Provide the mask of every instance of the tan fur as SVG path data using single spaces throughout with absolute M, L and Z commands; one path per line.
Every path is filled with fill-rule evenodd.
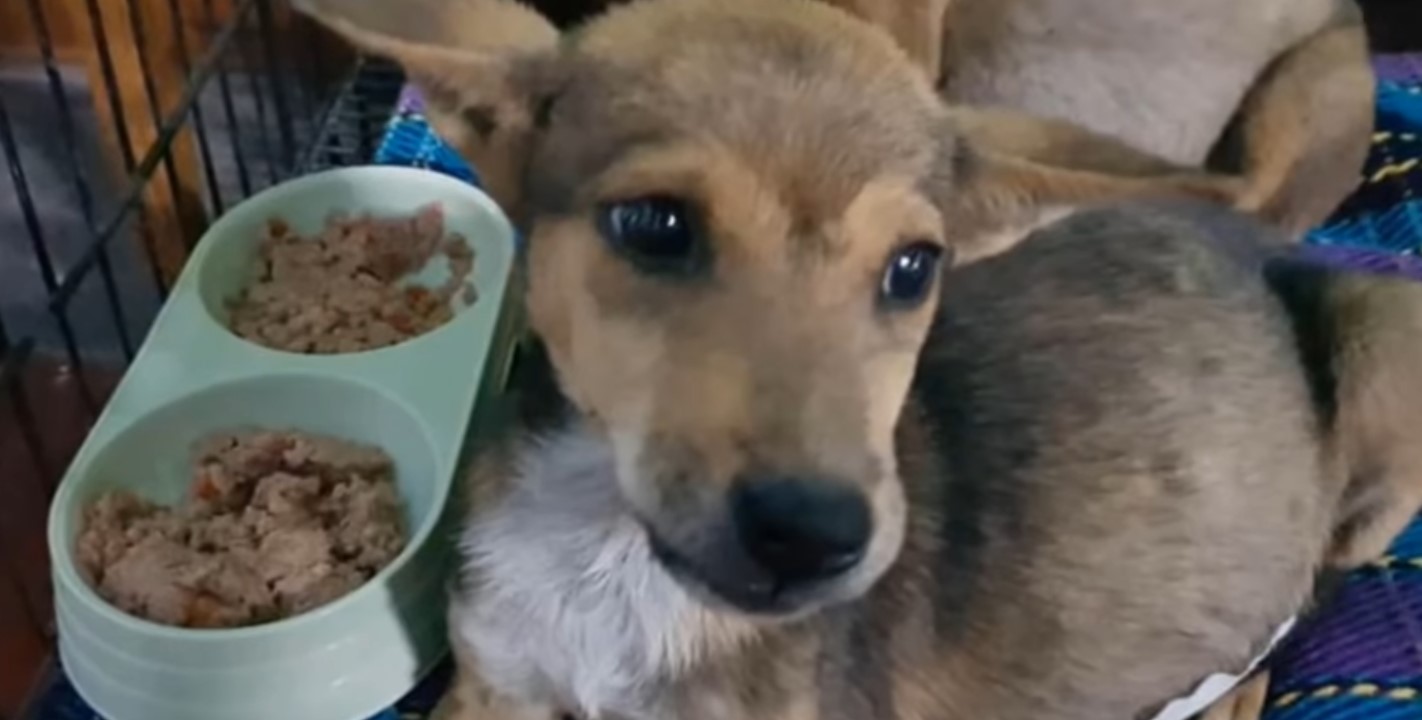
M 479 167 L 482 178 L 495 199 L 512 206 L 516 201 L 535 110 L 526 78 L 513 77 L 519 68 L 518 59 L 554 50 L 558 41 L 558 32 L 535 12 L 520 3 L 497 0 L 403 0 L 399 2 L 354 2 L 338 0 L 295 0 L 294 7 L 322 21 L 367 52 L 398 57 L 408 73 L 428 91 L 433 109 L 429 119 L 437 131 Z
M 1422 445 L 1415 436 L 1422 423 L 1422 287 L 1406 280 L 1349 279 L 1329 289 L 1328 305 L 1336 309 L 1335 365 L 1340 369 L 1336 431 L 1341 446 L 1340 453 L 1354 482 L 1337 524 L 1340 529 L 1329 560 L 1342 568 L 1355 567 L 1379 557 L 1416 514 L 1422 502 Z
M 1266 287 L 1259 257 L 1276 237 L 1216 207 L 1079 210 L 1107 201 L 1172 196 L 1233 200 L 1241 185 L 1120 145 L 1103 132 L 996 110 L 948 108 L 909 54 L 866 24 L 807 0 L 652 0 L 621 7 L 566 38 L 505 0 L 432 0 L 400 6 L 398 20 L 370 9 L 381 0 L 304 0 L 304 6 L 369 49 L 396 56 L 431 93 L 431 113 L 480 167 L 528 237 L 526 310 L 543 358 L 519 380 L 531 412 L 478 462 L 463 540 L 466 574 L 451 617 L 463 675 L 448 712 L 462 720 L 522 720 L 565 713 L 618 720 L 943 720 L 950 717 L 1128 719 L 1189 689 L 1206 673 L 1243 667 L 1279 622 L 1302 608 L 1336 533 L 1364 552 L 1402 516 L 1379 518 L 1369 500 L 1380 492 L 1406 502 L 1414 459 L 1385 432 L 1402 406 L 1373 405 L 1374 386 L 1411 394 L 1410 377 L 1384 372 L 1415 351 L 1412 317 L 1381 314 L 1383 295 L 1363 291 L 1355 316 L 1346 286 L 1324 277 L 1319 304 Z M 831 478 L 867 498 L 875 528 L 863 560 L 771 615 L 738 611 L 691 572 L 673 572 L 653 541 L 705 566 L 739 562 L 726 506 L 736 476 L 755 470 Z M 693 211 L 711 258 L 699 274 L 668 278 L 643 271 L 608 244 L 595 219 L 605 204 L 652 196 L 677 198 Z M 888 312 L 874 301 L 890 253 L 910 241 L 941 245 L 959 265 L 938 280 L 944 301 Z M 1360 472 L 1383 458 L 1392 473 Z M 1222 119 L 1236 106 L 1210 101 Z M 1315 340 L 1339 353 L 1304 351 Z
M 976 147 L 999 154 L 1061 168 L 1099 171 L 1126 177 L 1152 177 L 1186 172 L 1185 168 L 1148 152 L 1136 149 L 1072 123 L 1040 117 L 999 107 L 973 106 L 954 107 L 957 125 Z
M 1366 39 L 1360 19 L 1321 31 L 1279 58 L 1246 98 L 1238 122 L 1236 149 L 1248 187 L 1238 201 L 1238 208 L 1261 215 L 1298 235 L 1325 219 L 1358 183 L 1357 171 L 1367 156 L 1374 109 L 1374 85 Z

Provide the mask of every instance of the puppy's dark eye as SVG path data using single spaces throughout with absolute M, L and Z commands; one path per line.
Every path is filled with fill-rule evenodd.
M 689 204 L 675 198 L 660 195 L 606 204 L 599 209 L 598 226 L 600 232 L 612 247 L 645 269 L 656 271 L 688 271 L 694 269 L 695 263 L 702 251 L 698 220 Z
M 924 300 L 933 286 L 940 267 L 943 250 L 938 244 L 922 241 L 903 246 L 890 255 L 880 286 L 880 299 L 888 308 L 906 308 L 915 306 Z

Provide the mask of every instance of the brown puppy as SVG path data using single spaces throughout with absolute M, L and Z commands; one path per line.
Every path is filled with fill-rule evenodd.
M 963 142 L 956 118 L 897 47 L 865 24 L 806 0 L 652 0 L 614 12 L 566 39 L 521 5 L 487 0 L 307 0 L 304 6 L 369 49 L 397 56 L 431 94 L 433 120 L 466 150 L 528 233 L 528 317 L 546 355 L 523 375 L 527 417 L 478 462 L 464 544 L 467 581 L 450 614 L 463 677 L 445 712 L 463 718 L 547 720 L 552 717 L 735 719 L 1136 718 L 1186 690 L 1208 672 L 1240 666 L 1303 601 L 1348 507 L 1357 524 L 1339 537 L 1382 538 L 1374 494 L 1415 468 L 1384 432 L 1400 407 L 1353 402 L 1376 391 L 1420 397 L 1410 375 L 1369 372 L 1418 342 L 1395 322 L 1345 324 L 1338 282 L 1280 270 L 1272 291 L 1256 248 L 1268 235 L 1221 211 L 1110 210 L 1068 219 L 1015 252 L 939 278 L 938 266 L 989 255 L 1081 202 L 1157 193 L 1229 194 L 1230 187 L 1083 135 L 1130 173 L 1006 156 Z M 1382 318 L 1368 288 L 1357 296 L 1365 318 Z M 1420 304 L 1410 285 L 1396 288 L 1410 308 Z
M 1241 174 L 1248 182 L 1235 203 L 1240 209 L 1261 214 L 1297 235 L 1322 221 L 1357 183 L 1373 126 L 1374 82 L 1361 15 L 1353 0 L 1202 0 L 1186 3 L 1158 0 L 825 0 L 889 30 L 938 83 L 949 102 L 977 107 L 999 107 L 1057 119 L 1121 140 L 1133 148 L 1185 165 Z M 1040 135 L 994 124 L 991 138 L 1009 151 L 1071 152 L 1076 142 L 1070 129 Z

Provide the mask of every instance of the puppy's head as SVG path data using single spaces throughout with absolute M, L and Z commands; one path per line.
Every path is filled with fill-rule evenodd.
M 527 299 L 532 326 L 545 343 L 565 393 L 612 441 L 622 491 L 668 569 L 702 597 L 752 614 L 792 615 L 860 595 L 893 563 L 906 530 L 904 492 L 895 461 L 894 433 L 934 311 L 943 267 L 1002 249 L 1031 225 L 1079 202 L 1137 193 L 1212 191 L 1210 181 L 1186 176 L 1115 176 L 1000 157 L 970 148 L 925 78 L 889 38 L 837 11 L 807 0 L 651 0 L 622 7 L 565 37 L 522 5 L 494 0 L 304 0 L 305 8 L 369 50 L 397 57 L 430 97 L 432 122 L 464 151 L 529 236 Z

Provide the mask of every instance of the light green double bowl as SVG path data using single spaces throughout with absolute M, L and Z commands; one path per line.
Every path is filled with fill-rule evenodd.
M 80 695 L 108 720 L 363 720 L 383 710 L 411 689 L 446 650 L 444 623 L 448 580 L 454 571 L 457 504 L 451 497 L 467 454 L 497 406 L 510 361 L 517 321 L 505 306 L 515 250 L 513 229 L 495 204 L 479 190 L 452 178 L 407 168 L 361 167 L 310 175 L 269 189 L 235 208 L 213 225 L 199 244 L 133 364 L 67 472 L 52 505 L 48 527 L 62 664 Z M 409 546 L 390 566 L 356 591 L 328 605 L 285 621 L 237 630 L 194 630 L 163 626 L 127 615 L 102 600 L 77 573 L 73 550 L 86 505 L 105 489 L 126 488 L 157 502 L 177 503 L 190 485 L 192 443 L 216 431 L 255 426 L 326 434 L 379 446 L 393 457 L 410 530 Z M 224 325 L 226 303 L 245 283 L 268 219 L 281 218 L 301 234 L 318 232 L 332 211 L 404 216 L 433 201 L 442 204 L 447 230 L 467 238 L 476 255 L 472 279 L 480 298 L 439 329 L 396 346 L 363 353 L 311 357 L 268 350 L 231 335 Z M 427 272 L 431 280 L 449 272 L 436 261 Z

